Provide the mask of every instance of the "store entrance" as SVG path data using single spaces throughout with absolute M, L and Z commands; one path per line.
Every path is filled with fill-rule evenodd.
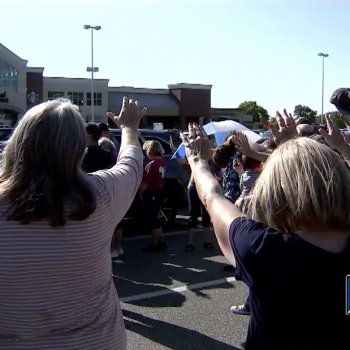
M 4 109 L 0 109 L 0 127 L 14 127 L 16 124 L 18 120 L 18 113 L 11 111 L 13 110 Z

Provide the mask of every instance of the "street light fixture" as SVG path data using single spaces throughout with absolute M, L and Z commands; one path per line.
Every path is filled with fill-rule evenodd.
M 99 31 L 97 30 L 101 30 L 101 26 L 97 26 L 85 25 L 82 27 L 87 30 L 91 30 L 91 67 L 88 67 L 86 71 L 91 72 L 91 119 L 94 123 L 94 106 L 95 102 L 94 93 L 94 73 L 99 71 L 98 67 L 94 67 L 94 45 L 93 36 L 94 30 Z
M 324 59 L 330 56 L 326 53 L 318 53 L 318 56 L 321 57 L 322 57 L 322 100 L 321 117 L 321 124 L 324 124 Z

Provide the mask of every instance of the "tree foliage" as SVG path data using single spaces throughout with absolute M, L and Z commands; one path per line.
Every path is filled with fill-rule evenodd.
M 340 129 L 345 129 L 346 127 L 345 123 L 344 123 L 340 117 L 340 113 L 337 111 L 334 111 L 325 113 L 331 115 L 333 121 L 336 126 Z
M 260 122 L 259 115 L 260 114 L 267 119 L 269 119 L 269 115 L 267 110 L 263 107 L 259 105 L 258 105 L 256 101 L 247 101 L 243 102 L 237 107 L 243 110 L 245 114 L 251 115 L 253 118 L 253 122 Z
M 269 121 L 270 125 L 271 124 L 277 125 L 277 121 L 276 117 L 270 117 L 268 121 Z
M 294 111 L 294 116 L 296 119 L 299 118 L 304 117 L 308 119 L 311 123 L 316 123 L 317 111 L 313 110 L 309 107 L 305 105 L 299 105 L 301 104 L 297 105 L 296 104 Z

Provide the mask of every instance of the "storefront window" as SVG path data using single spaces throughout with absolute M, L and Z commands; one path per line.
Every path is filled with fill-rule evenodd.
M 15 88 L 15 90 L 18 86 L 18 70 L 13 66 L 6 61 L 4 59 L 0 58 L 0 88 Z

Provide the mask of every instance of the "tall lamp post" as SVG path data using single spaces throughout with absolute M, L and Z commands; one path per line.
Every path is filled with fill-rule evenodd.
M 87 30 L 91 30 L 91 67 L 87 67 L 87 71 L 92 73 L 91 74 L 91 118 L 94 123 L 94 106 L 95 102 L 94 95 L 94 73 L 99 71 L 99 67 L 94 67 L 94 45 L 93 36 L 94 30 L 99 31 L 97 30 L 101 30 L 101 26 L 97 26 L 86 25 L 85 24 L 83 28 Z
M 321 57 L 322 57 L 322 96 L 321 119 L 321 124 L 325 123 L 324 122 L 324 59 L 330 56 L 326 53 L 319 53 L 318 56 Z

